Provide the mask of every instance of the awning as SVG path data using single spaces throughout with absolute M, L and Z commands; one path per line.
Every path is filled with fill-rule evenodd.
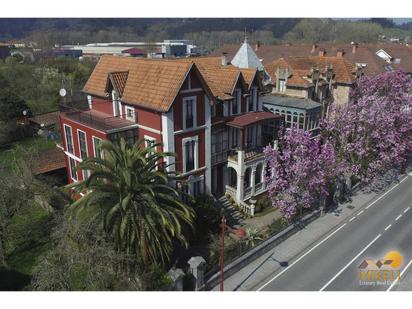
M 233 127 L 241 129 L 253 124 L 268 120 L 272 120 L 284 118 L 284 116 L 273 114 L 275 113 L 264 111 L 259 111 L 257 112 L 253 112 L 234 117 L 231 121 L 227 123 L 227 125 Z

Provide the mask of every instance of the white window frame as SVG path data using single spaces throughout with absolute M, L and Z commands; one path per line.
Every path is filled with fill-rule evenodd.
M 199 149 L 198 142 L 199 138 L 197 134 L 196 136 L 193 136 L 182 139 L 182 151 L 183 173 L 186 173 L 196 171 L 199 167 L 199 156 L 198 147 Z M 195 141 L 194 150 L 194 169 L 189 171 L 186 170 L 186 157 L 185 146 L 187 142 L 192 142 L 190 141 Z
M 152 137 L 153 136 L 144 135 L 145 146 L 147 149 L 149 140 L 150 142 L 154 142 L 155 145 L 157 141 L 156 138 Z M 157 150 L 157 145 L 155 148 L 156 152 Z
M 70 157 L 68 157 L 69 168 L 70 176 L 70 177 L 72 181 L 77 182 L 78 180 L 78 176 L 76 170 L 75 172 L 76 164 L 76 160 Z M 74 168 L 72 169 L 73 165 L 72 167 L 72 160 L 74 163 Z M 73 169 L 74 171 L 74 176 L 73 173 Z
M 98 137 L 94 136 L 92 136 L 93 150 L 94 154 L 94 158 L 97 158 L 96 153 L 96 145 L 95 140 L 99 140 L 101 144 L 102 140 L 102 139 Z M 104 158 L 104 154 L 102 150 L 99 150 L 100 156 L 102 160 Z
M 73 154 L 74 156 L 75 152 L 74 149 L 73 132 L 72 127 L 70 125 L 64 124 L 64 133 L 66 145 L 66 150 L 67 152 Z M 66 129 L 66 127 L 70 128 L 71 135 L 70 133 L 70 135 L 72 147 L 73 152 L 69 152 L 67 140 Z
M 86 159 L 88 156 L 89 158 L 88 144 L 87 139 L 87 135 L 85 131 L 78 129 L 77 130 L 77 135 L 79 151 L 79 158 L 82 160 Z M 81 132 L 84 134 L 85 140 L 86 153 L 86 158 L 84 158 L 81 155 L 80 137 L 79 132 Z M 83 180 L 84 180 L 89 177 L 89 171 L 85 170 L 82 171 Z
M 79 132 L 85 133 L 84 134 L 85 138 L 86 150 L 86 157 L 90 156 L 89 155 L 88 150 L 87 135 L 85 131 L 78 129 L 77 130 L 77 135 L 79 150 L 79 158 L 83 160 L 86 158 L 82 158 L 81 153 L 80 141 L 80 137 Z
M 115 91 L 113 89 L 112 93 L 113 109 L 113 116 L 116 117 L 121 117 L 122 113 L 122 105 Z M 120 114 L 116 115 L 116 103 L 118 108 L 119 113 Z
M 126 120 L 128 120 L 134 122 L 136 121 L 135 116 L 135 108 L 127 105 L 125 105 L 125 116 Z M 132 115 L 130 118 L 128 115 L 128 111 L 132 111 Z
M 182 111 L 183 119 L 183 130 L 192 129 L 197 127 L 197 96 L 191 96 L 189 97 L 184 97 L 182 100 Z M 193 127 L 189 128 L 186 127 L 186 103 L 191 101 L 193 105 L 192 107 L 193 115 Z

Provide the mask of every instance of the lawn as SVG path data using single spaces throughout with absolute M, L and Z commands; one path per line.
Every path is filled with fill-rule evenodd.
M 27 205 L 20 213 L 13 217 L 9 230 L 9 234 L 7 246 L 7 263 L 10 269 L 18 272 L 22 274 L 30 275 L 37 261 L 37 259 L 51 247 L 50 234 L 52 227 L 52 217 L 51 213 L 40 207 L 36 202 L 31 205 Z
M 54 141 L 39 137 L 29 137 L 16 142 L 8 149 L 0 149 L 0 165 L 8 166 L 12 166 L 16 159 L 20 159 L 25 151 L 34 152 L 49 149 L 56 147 Z

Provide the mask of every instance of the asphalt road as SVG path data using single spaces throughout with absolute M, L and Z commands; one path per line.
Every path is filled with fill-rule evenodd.
M 313 245 L 307 250 L 294 258 L 285 269 L 273 274 L 269 279 L 261 283 L 258 290 L 268 291 L 388 291 L 412 290 L 412 176 L 406 176 L 401 182 L 393 186 L 368 204 Z M 358 266 L 366 259 L 381 259 L 390 251 L 399 251 L 403 257 L 403 262 L 400 268 L 401 274 L 401 279 L 395 282 L 392 280 L 379 285 L 374 279 L 368 283 L 360 282 Z

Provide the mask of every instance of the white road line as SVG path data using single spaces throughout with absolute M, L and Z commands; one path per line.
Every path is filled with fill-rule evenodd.
M 348 221 L 351 222 L 357 218 L 355 217 L 353 217 Z
M 341 229 L 347 224 L 345 223 L 313 247 L 308 251 L 301 256 L 291 264 L 266 283 L 259 288 L 258 287 L 257 291 L 261 291 L 264 288 L 269 284 L 280 276 L 290 268 L 319 246 L 324 242 L 327 240 Z M 366 207 L 368 208 L 375 204 L 377 202 L 402 183 L 404 181 L 409 177 L 405 176 L 404 178 L 400 180 L 400 182 L 387 191 Z M 376 239 L 380 237 L 381 234 L 379 234 Z
M 366 207 L 364 208 L 367 209 L 373 205 L 378 201 L 381 199 L 394 189 L 398 186 L 405 180 L 409 177 L 407 176 L 404 177 L 404 178 L 400 180 L 398 184 L 397 184 L 387 191 Z
M 385 229 L 386 232 L 392 225 L 393 224 L 389 224 Z
M 360 211 L 357 215 L 357 216 L 361 215 L 364 211 L 363 209 L 362 211 Z
M 412 263 L 412 260 L 411 260 L 402 271 L 399 276 L 391 285 L 386 291 L 389 292 L 393 287 L 399 280 L 399 278 L 403 278 L 402 277 L 406 271 Z
M 354 261 L 370 247 L 382 234 L 379 234 L 363 249 L 347 264 L 331 279 L 318 291 L 322 291 L 328 287 L 337 277 L 351 265 Z
M 398 221 L 402 216 L 402 214 L 401 214 L 397 217 L 396 217 L 395 221 Z
M 320 242 L 313 247 L 301 256 L 291 264 L 282 271 L 279 273 L 269 281 L 260 287 L 257 291 L 261 291 L 264 288 L 269 284 L 280 276 L 290 268 L 297 263 L 307 255 L 317 248 L 319 246 L 326 241 L 331 237 L 345 226 L 346 226 L 346 223 L 343 224 L 343 225 L 330 234 Z
M 409 207 L 405 209 L 404 212 L 405 214 L 408 210 L 409 212 L 410 207 Z

